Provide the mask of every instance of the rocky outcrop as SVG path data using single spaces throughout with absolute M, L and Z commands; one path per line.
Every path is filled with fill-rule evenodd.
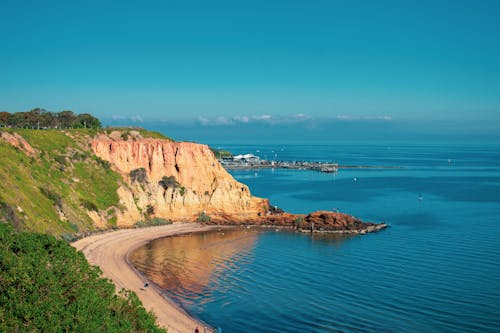
M 91 142 L 93 152 L 100 158 L 110 163 L 112 168 L 122 176 L 126 185 L 122 186 L 118 192 L 123 209 L 118 215 L 118 225 L 130 225 L 145 217 L 159 217 L 179 221 L 209 220 L 213 222 L 230 221 L 234 223 L 252 221 L 256 221 L 267 212 L 269 205 L 267 200 L 252 196 L 247 186 L 236 181 L 219 163 L 208 146 L 189 142 L 174 142 L 160 139 L 140 138 L 126 140 L 110 135 L 101 135 Z
M 2 132 L 1 131 L 0 136 L 1 138 L 11 145 L 19 149 L 25 153 L 27 155 L 32 157 L 37 155 L 36 151 L 23 137 L 16 133 Z
M 288 228 L 303 232 L 326 232 L 337 233 L 360 234 L 382 230 L 388 226 L 384 223 L 380 223 L 364 222 L 357 218 L 347 214 L 328 211 L 317 211 L 307 215 L 301 214 L 293 214 L 285 212 L 269 212 L 264 216 L 256 221 L 249 222 L 248 225 L 268 226 Z M 229 220 L 226 224 L 232 224 Z

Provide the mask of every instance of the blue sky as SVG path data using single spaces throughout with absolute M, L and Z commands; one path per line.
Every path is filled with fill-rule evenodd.
M 269 133 L 292 130 L 302 132 L 350 129 L 347 133 L 390 132 L 395 137 L 412 132 L 411 138 L 448 134 L 458 137 L 498 138 L 500 131 L 500 1 L 383 1 L 135 1 L 19 1 L 1 2 L 0 14 L 0 110 L 15 112 L 41 107 L 54 111 L 69 109 L 78 113 L 91 112 L 110 124 L 138 125 L 195 131 L 194 137 L 202 141 L 203 133 L 225 135 L 245 131 L 269 129 Z

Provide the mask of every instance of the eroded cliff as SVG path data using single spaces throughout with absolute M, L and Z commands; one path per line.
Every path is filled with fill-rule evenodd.
M 198 222 L 214 224 L 230 224 L 271 225 L 305 231 L 321 231 L 362 233 L 385 228 L 383 224 L 365 223 L 347 214 L 328 212 L 318 212 L 307 215 L 286 213 L 269 205 L 268 200 L 252 196 L 247 186 L 238 182 L 221 166 L 208 146 L 189 142 L 174 142 L 160 134 L 143 130 L 120 130 L 108 129 L 96 131 L 86 129 L 66 131 L 50 130 L 19 130 L 2 129 L 0 133 L 0 174 L 3 180 L 0 184 L 0 220 L 13 224 L 17 229 L 49 233 L 62 236 L 69 240 L 95 230 L 131 226 L 142 220 L 142 224 L 164 223 L 164 220 Z
M 256 221 L 267 212 L 269 205 L 267 200 L 252 196 L 247 186 L 238 182 L 221 166 L 208 146 L 189 142 L 174 142 L 166 140 L 136 137 L 125 140 L 114 135 L 102 134 L 91 141 L 92 151 L 100 158 L 111 163 L 111 168 L 122 176 L 124 183 L 118 191 L 123 208 L 118 214 L 118 225 L 130 225 L 146 217 L 159 217 L 176 221 L 195 221 L 209 218 L 212 222 L 223 221 L 244 222 Z

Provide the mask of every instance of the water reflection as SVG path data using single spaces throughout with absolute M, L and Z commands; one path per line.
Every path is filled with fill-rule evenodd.
M 259 230 L 237 229 L 221 229 L 208 232 L 190 234 L 158 239 L 151 242 L 133 252 L 130 256 L 131 263 L 148 278 L 162 289 L 168 291 L 169 295 L 183 303 L 191 303 L 200 298 L 210 298 L 211 290 L 220 288 L 219 283 L 220 277 L 228 270 L 234 270 L 236 266 L 240 266 L 252 260 L 252 251 L 255 245 Z

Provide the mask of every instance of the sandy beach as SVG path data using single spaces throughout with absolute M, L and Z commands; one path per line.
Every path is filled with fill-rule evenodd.
M 125 229 L 107 233 L 90 236 L 77 241 L 71 245 L 83 252 L 90 264 L 100 266 L 104 276 L 111 279 L 119 290 L 123 288 L 134 291 L 141 300 L 145 308 L 154 312 L 160 325 L 168 329 L 168 333 L 181 333 L 194 332 L 197 326 L 202 333 L 214 331 L 202 323 L 191 317 L 176 304 L 160 294 L 159 290 L 152 285 L 144 290 L 141 289 L 145 281 L 128 261 L 128 254 L 147 242 L 157 238 L 179 234 L 207 230 L 215 228 L 214 226 L 202 226 L 192 223 L 176 223 L 169 225 L 135 229 Z

